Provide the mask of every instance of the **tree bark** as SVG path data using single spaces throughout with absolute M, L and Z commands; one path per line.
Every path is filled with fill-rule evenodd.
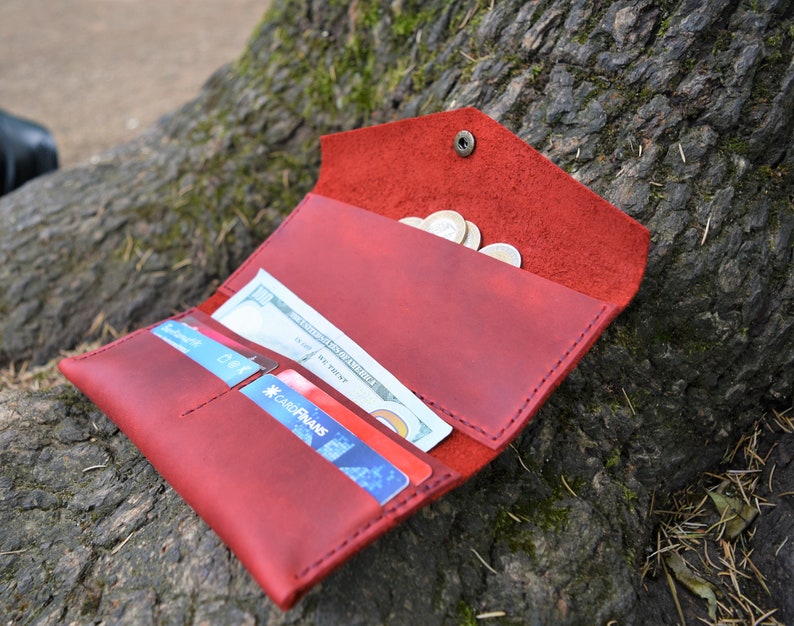
M 68 389 L 42 396 L 5 396 L 4 437 L 1 551 L 7 565 L 1 594 L 12 618 L 25 612 L 25 580 L 37 590 L 35 617 L 48 624 L 94 614 L 110 620 L 141 614 L 153 621 L 205 618 L 215 622 L 374 623 L 462 623 L 481 611 L 504 610 L 509 623 L 638 623 L 678 619 L 673 605 L 649 606 L 639 572 L 651 544 L 652 506 L 718 463 L 763 411 L 790 407 L 794 364 L 792 244 L 794 161 L 794 4 L 782 0 L 681 2 L 552 0 L 540 2 L 468 3 L 276 3 L 237 62 L 215 74 L 197 99 L 161 121 L 138 141 L 111 150 L 98 164 L 61 172 L 28 185 L 0 202 L 0 356 L 4 361 L 43 360 L 110 329 L 132 329 L 201 300 L 246 257 L 314 183 L 319 160 L 318 135 L 461 106 L 477 106 L 652 231 L 646 278 L 636 299 L 568 378 L 509 452 L 463 486 L 358 556 L 285 618 L 279 618 L 236 564 L 106 421 Z M 66 480 L 59 468 L 76 454 L 112 459 L 99 478 L 75 472 Z M 73 523 L 87 530 L 53 538 Z M 132 537 L 113 559 L 110 554 L 130 532 Z M 89 499 L 100 487 L 109 493 L 100 502 Z

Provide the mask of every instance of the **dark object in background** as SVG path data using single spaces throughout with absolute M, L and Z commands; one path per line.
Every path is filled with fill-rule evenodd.
M 52 134 L 44 127 L 36 123 L 16 117 L 0 109 L 0 197 L 17 188 L 26 182 L 40 175 L 58 169 L 57 148 Z

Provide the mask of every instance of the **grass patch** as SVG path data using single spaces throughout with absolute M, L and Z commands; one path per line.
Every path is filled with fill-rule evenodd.
M 103 343 L 118 337 L 119 333 L 105 322 L 104 318 L 100 314 L 95 322 L 96 329 L 105 340 L 88 343 L 84 343 L 69 351 L 64 351 L 57 357 L 45 364 L 37 366 L 31 366 L 29 360 L 19 364 L 11 363 L 0 371 L 0 389 L 35 391 L 45 391 L 67 382 L 56 366 L 62 358 L 78 355 L 97 348 Z

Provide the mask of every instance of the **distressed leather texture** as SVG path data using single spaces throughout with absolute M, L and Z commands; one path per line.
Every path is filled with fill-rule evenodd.
M 288 218 L 208 300 L 181 315 L 210 314 L 264 268 L 369 352 L 454 429 L 451 435 L 428 453 L 418 451 L 297 364 L 241 338 L 209 319 L 216 330 L 279 361 L 279 369 L 294 369 L 431 466 L 432 475 L 420 484 L 413 484 L 383 506 L 239 392 L 143 329 L 90 353 L 64 360 L 60 369 L 122 429 L 162 475 L 230 547 L 276 604 L 285 609 L 351 556 L 405 518 L 473 475 L 504 449 L 636 293 L 644 270 L 649 239 L 647 230 L 563 172 L 494 121 L 472 108 L 323 137 L 323 163 L 318 183 Z M 442 209 L 456 209 L 480 227 L 485 244 L 503 240 L 518 247 L 525 261 L 521 270 L 397 221 L 408 215 L 423 217 Z M 472 155 L 464 159 L 453 151 L 453 138 L 461 128 L 473 132 L 477 143 Z

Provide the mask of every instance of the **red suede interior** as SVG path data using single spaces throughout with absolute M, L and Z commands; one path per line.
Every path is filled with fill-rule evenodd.
M 322 137 L 323 162 L 314 192 L 397 219 L 410 215 L 424 217 L 437 210 L 455 209 L 482 229 L 483 245 L 499 241 L 510 243 L 520 249 L 526 270 L 596 298 L 625 307 L 636 292 L 644 270 L 650 234 L 644 227 L 586 188 L 495 121 L 475 109 L 469 108 Z M 462 128 L 473 132 L 477 144 L 471 156 L 462 159 L 453 149 L 454 136 Z

